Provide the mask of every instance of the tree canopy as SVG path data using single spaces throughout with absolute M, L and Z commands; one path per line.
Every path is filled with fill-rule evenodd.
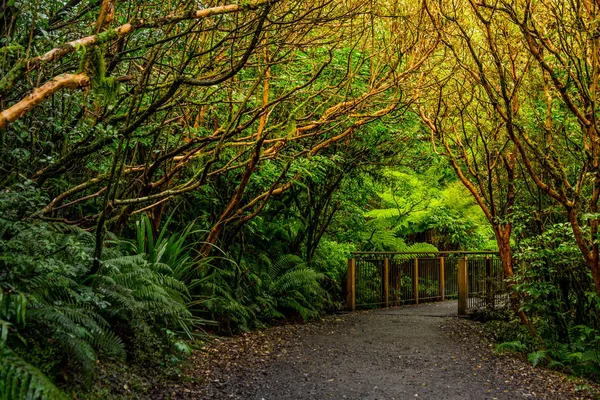
M 599 3 L 592 1 L 525 0 L 519 1 L 257 0 L 253 1 L 1 0 L 0 7 L 0 349 L 6 361 L 0 361 L 0 393 L 34 393 L 51 397 L 61 392 L 56 386 L 86 388 L 92 379 L 95 360 L 104 357 L 143 361 L 146 348 L 181 357 L 198 327 L 232 333 L 290 318 L 312 319 L 340 305 L 346 261 L 352 251 L 498 250 L 512 293 L 512 308 L 532 335 L 564 344 L 572 343 L 571 326 L 599 329 L 596 313 L 600 291 L 600 210 L 600 141 L 597 117 L 600 72 Z M 46 336 L 59 343 L 53 362 L 45 360 Z M 61 370 L 63 364 L 81 369 L 81 375 Z

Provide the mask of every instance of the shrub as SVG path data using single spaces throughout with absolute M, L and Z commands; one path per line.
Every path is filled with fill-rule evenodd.
M 171 332 L 190 332 L 194 320 L 186 305 L 190 298 L 186 285 L 174 277 L 171 267 L 165 263 L 150 261 L 146 254 L 129 255 L 122 242 L 112 238 L 107 242 L 100 271 L 94 275 L 90 274 L 93 257 L 94 236 L 84 230 L 63 224 L 8 218 L 3 213 L 0 219 L 0 351 L 0 398 L 59 398 L 59 391 L 53 382 L 60 384 L 82 384 L 86 386 L 92 382 L 98 358 L 138 360 L 144 355 L 159 356 L 177 348 L 177 339 Z

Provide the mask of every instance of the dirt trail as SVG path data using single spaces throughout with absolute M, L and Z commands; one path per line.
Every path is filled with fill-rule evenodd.
M 532 368 L 523 361 L 493 356 L 489 346 L 477 333 L 472 322 L 456 319 L 456 302 L 445 302 L 350 314 L 329 318 L 323 323 L 294 328 L 293 332 L 281 327 L 257 340 L 251 339 L 238 345 L 244 349 L 223 369 L 212 367 L 208 384 L 197 384 L 170 391 L 169 397 L 202 399 L 256 399 L 260 400 L 301 399 L 470 399 L 579 398 L 585 395 L 574 392 L 572 383 L 564 383 L 565 379 L 554 373 Z M 235 341 L 222 343 L 224 347 L 237 346 Z

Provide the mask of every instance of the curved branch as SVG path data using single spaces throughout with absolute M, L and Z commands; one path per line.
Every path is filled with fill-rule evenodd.
M 235 75 L 243 68 L 253 52 L 258 43 L 263 26 L 270 9 L 270 6 L 266 6 L 264 10 L 257 27 L 253 35 L 251 42 L 246 51 L 238 63 L 226 73 L 213 77 L 202 79 L 197 79 L 186 77 L 182 77 L 183 83 L 195 86 L 210 86 L 219 84 L 229 79 Z
M 137 19 L 99 34 L 92 35 L 65 43 L 55 48 L 40 56 L 29 59 L 20 60 L 16 62 L 14 66 L 0 81 L 0 95 L 5 95 L 13 86 L 17 82 L 27 74 L 45 64 L 56 61 L 69 54 L 73 53 L 79 49 L 84 48 L 88 48 L 123 37 L 130 35 L 141 29 L 155 28 L 186 20 L 201 19 L 208 18 L 213 16 L 257 9 L 263 6 L 270 6 L 280 0 L 258 0 L 246 5 L 238 4 L 234 4 L 203 9 L 202 10 L 174 13 L 164 17 L 152 20 Z
M 73 89 L 81 87 L 87 87 L 91 81 L 86 74 L 66 74 L 55 77 L 40 87 L 35 89 L 31 94 L 12 106 L 1 112 L 0 117 L 0 129 L 4 129 L 8 124 L 17 120 L 40 103 L 46 98 L 60 90 L 66 88 Z

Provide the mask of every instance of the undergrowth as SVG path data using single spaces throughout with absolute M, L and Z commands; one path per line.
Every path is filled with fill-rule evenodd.
M 43 221 L 31 216 L 31 210 L 47 200 L 36 189 L 22 188 L 14 191 L 5 191 L 0 199 L 0 326 L 0 399 L 24 399 L 77 397 L 101 398 L 114 388 L 99 380 L 99 376 L 113 376 L 119 365 L 164 370 L 175 369 L 190 352 L 191 339 L 208 329 L 218 334 L 231 334 L 289 320 L 307 321 L 317 319 L 332 308 L 339 289 L 324 272 L 331 267 L 316 260 L 309 264 L 300 257 L 292 254 L 274 257 L 263 251 L 255 254 L 247 253 L 237 258 L 216 248 L 212 257 L 197 258 L 203 234 L 193 222 L 179 230 L 168 218 L 156 233 L 148 217 L 144 216 L 136 221 L 135 240 L 125 240 L 109 234 L 105 242 L 100 271 L 91 273 L 95 242 L 94 234 L 79 228 L 61 223 Z M 323 287 L 333 288 L 333 295 Z
M 487 336 L 496 342 L 495 352 L 499 354 L 506 353 L 522 353 L 533 366 L 538 366 L 560 371 L 575 376 L 590 378 L 596 381 L 600 380 L 600 332 L 586 325 L 573 325 L 568 328 L 570 342 L 560 342 L 547 336 L 547 332 L 543 327 L 543 321 L 539 320 L 534 321 L 538 328 L 538 336 L 532 337 L 527 330 L 514 315 L 512 310 L 504 309 L 499 311 L 485 312 L 479 313 L 473 316 L 484 323 L 484 331 Z
M 20 218 L 6 211 L 0 219 L 0 368 L 0 399 L 62 398 L 63 394 L 60 388 L 89 388 L 93 384 L 99 360 L 156 363 L 170 355 L 185 353 L 181 338 L 190 337 L 193 326 L 201 321 L 192 316 L 187 306 L 191 298 L 186 285 L 175 277 L 172 267 L 165 263 L 153 260 L 146 253 L 132 254 L 127 243 L 112 237 L 106 243 L 100 271 L 96 274 L 90 274 L 94 250 L 94 236 L 87 231 L 67 225 Z M 5 201 L 0 203 L 5 206 L 11 202 Z

